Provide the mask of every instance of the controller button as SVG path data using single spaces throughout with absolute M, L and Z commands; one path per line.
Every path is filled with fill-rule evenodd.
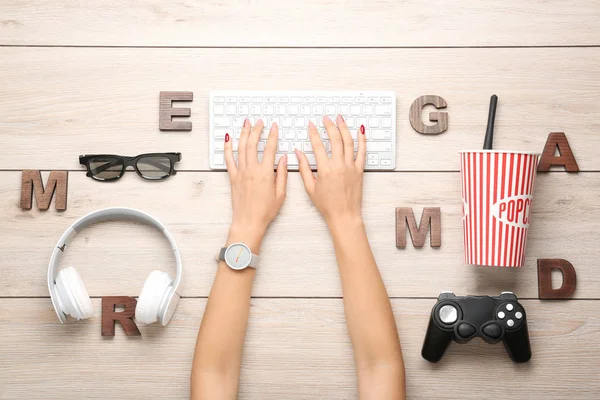
M 476 328 L 473 326 L 467 323 L 462 323 L 458 326 L 457 331 L 458 333 L 461 338 L 465 338 L 465 339 L 470 337 L 476 332 Z
M 456 308 L 454 306 L 450 305 L 445 305 L 439 309 L 439 317 L 442 322 L 446 324 L 452 324 L 457 321 L 458 317 L 458 312 Z
M 514 307 L 513 305 L 509 303 L 509 304 L 506 305 L 506 309 L 509 311 L 511 311 L 515 308 Z
M 515 315 L 516 319 L 520 319 L 518 320 L 522 319 L 523 316 L 521 312 L 516 312 Z
M 499 319 L 504 319 L 505 317 L 505 313 L 503 311 L 499 311 L 497 315 Z
M 509 327 L 513 327 L 515 323 L 512 319 L 508 319 L 510 320 L 507 320 L 507 324 Z
M 501 337 L 502 333 L 502 329 L 500 325 L 495 323 L 493 323 L 486 325 L 483 329 L 483 333 L 487 336 L 493 339 L 497 339 Z

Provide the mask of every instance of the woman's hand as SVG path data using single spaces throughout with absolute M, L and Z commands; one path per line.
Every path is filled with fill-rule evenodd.
M 271 126 L 262 162 L 258 160 L 257 144 L 264 126 L 263 122 L 259 119 L 251 130 L 249 119 L 245 119 L 241 134 L 238 149 L 238 161 L 237 166 L 233 155 L 231 135 L 226 134 L 225 141 L 225 159 L 231 184 L 231 189 L 233 216 L 228 243 L 239 241 L 248 244 L 253 252 L 258 253 L 262 239 L 269 225 L 277 215 L 282 205 L 286 195 L 287 167 L 287 156 L 282 157 L 278 162 L 276 175 L 273 171 L 278 135 L 278 128 L 275 123 Z
M 366 155 L 366 142 L 364 126 L 362 124 L 358 134 L 358 151 L 355 159 L 353 138 L 343 118 L 339 114 L 336 120 L 337 127 L 326 115 L 323 119 L 331 144 L 331 159 L 328 156 L 315 125 L 310 122 L 309 127 L 310 140 L 317 163 L 318 177 L 314 176 L 310 168 L 308 160 L 303 152 L 296 150 L 300 171 L 307 193 L 328 224 L 331 228 L 341 222 L 362 220 L 361 211 L 364 166 Z

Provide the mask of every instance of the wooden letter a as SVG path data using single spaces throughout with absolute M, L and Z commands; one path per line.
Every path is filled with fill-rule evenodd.
M 116 321 L 119 321 L 123 328 L 127 336 L 142 336 L 137 326 L 133 320 L 135 313 L 135 309 L 137 302 L 135 298 L 124 296 L 111 296 L 102 298 L 102 315 L 101 336 L 115 336 L 115 325 Z M 115 312 L 115 305 L 120 305 L 124 306 L 124 310 L 121 312 Z
M 413 210 L 409 207 L 398 207 L 396 210 L 396 244 L 397 248 L 405 248 L 407 242 L 406 235 L 407 226 L 410 232 L 412 242 L 414 247 L 419 248 L 423 247 L 425 240 L 428 228 L 431 227 L 430 236 L 430 247 L 441 247 L 441 213 L 439 207 L 427 207 L 423 209 L 421 220 L 419 226 L 417 227 Z
M 52 171 L 49 176 L 46 187 L 44 188 L 40 171 L 38 170 L 22 170 L 22 181 L 20 207 L 24 210 L 30 210 L 32 207 L 32 199 L 34 192 L 38 209 L 43 210 L 47 210 L 55 192 L 57 193 L 55 204 L 57 210 L 62 211 L 66 210 L 67 206 L 67 197 L 68 171 Z
M 569 144 L 565 134 L 562 132 L 551 132 L 548 137 L 537 170 L 539 172 L 548 172 L 551 166 L 563 166 L 567 172 L 579 172 L 579 168 Z M 558 147 L 559 156 L 554 156 L 555 152 Z

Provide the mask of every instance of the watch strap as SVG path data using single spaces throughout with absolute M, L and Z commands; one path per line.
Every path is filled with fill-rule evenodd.
M 249 267 L 257 268 L 259 264 L 260 258 L 259 256 L 253 253 L 251 253 L 252 257 Z M 217 261 L 225 261 L 225 253 L 228 247 L 224 247 L 220 249 L 219 254 L 217 258 Z

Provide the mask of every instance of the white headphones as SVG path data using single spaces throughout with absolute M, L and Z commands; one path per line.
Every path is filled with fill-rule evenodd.
M 97 222 L 112 219 L 127 219 L 151 225 L 161 231 L 170 243 L 176 262 L 176 276 L 173 281 L 168 273 L 158 270 L 151 272 L 144 284 L 136 305 L 135 316 L 136 321 L 146 325 L 157 321 L 164 326 L 169 322 L 181 297 L 177 291 L 180 282 L 182 273 L 182 262 L 176 243 L 166 227 L 150 215 L 134 209 L 126 208 L 108 208 L 93 212 L 81 218 L 68 228 L 62 236 L 54 249 L 49 263 L 48 274 L 48 286 L 53 306 L 61 323 L 65 323 L 69 314 L 78 320 L 90 318 L 93 314 L 92 303 L 79 274 L 74 267 L 68 267 L 57 272 L 59 261 L 66 247 L 77 234 L 86 227 Z

